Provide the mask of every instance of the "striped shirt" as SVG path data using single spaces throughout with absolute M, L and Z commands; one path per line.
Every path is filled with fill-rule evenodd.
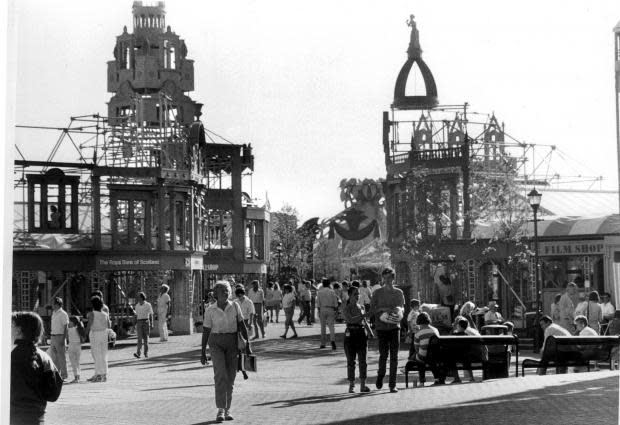
M 428 325 L 429 326 L 422 325 L 421 329 L 415 333 L 414 340 L 414 344 L 417 354 L 417 358 L 421 360 L 425 359 L 428 353 L 428 346 L 430 338 L 434 335 L 438 337 L 439 333 L 435 327 Z

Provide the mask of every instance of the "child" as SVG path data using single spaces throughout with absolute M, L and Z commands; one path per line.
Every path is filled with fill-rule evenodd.
M 10 423 L 14 425 L 31 424 L 43 424 L 47 401 L 56 401 L 61 393 L 63 381 L 59 372 L 48 355 L 36 346 L 43 333 L 43 322 L 38 314 L 28 311 L 14 312 L 11 317 L 11 335 L 14 346 L 11 355 Z
M 68 336 L 69 346 L 68 353 L 74 376 L 72 383 L 78 383 L 80 380 L 80 367 L 81 345 L 85 334 L 83 325 L 77 316 L 71 316 L 69 320 L 68 331 Z

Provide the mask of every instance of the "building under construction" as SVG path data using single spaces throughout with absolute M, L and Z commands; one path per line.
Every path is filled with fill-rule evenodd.
M 533 256 L 533 224 L 526 194 L 535 186 L 544 193 L 539 213 L 547 218 L 538 224 L 543 305 L 546 314 L 556 292 L 561 292 L 567 281 L 574 281 L 583 289 L 611 292 L 616 302 L 620 301 L 616 282 L 618 278 L 620 221 L 616 212 L 618 192 L 566 191 L 553 185 L 559 175 L 551 175 L 542 166 L 556 150 L 555 146 L 542 147 L 524 143 L 512 138 L 494 114 L 477 114 L 466 105 L 440 105 L 435 81 L 429 66 L 423 61 L 418 30 L 412 16 L 409 22 L 411 33 L 406 61 L 397 77 L 391 109 L 383 113 L 383 143 L 386 172 L 385 196 L 387 211 L 388 244 L 398 281 L 408 296 L 418 297 L 423 301 L 451 305 L 473 300 L 480 306 L 492 300 L 498 302 L 505 315 L 519 326 L 525 326 L 525 311 L 535 311 L 536 275 Z M 580 206 L 593 206 L 597 197 L 603 207 L 587 217 L 574 217 Z M 607 213 L 609 204 L 615 208 Z
M 136 0 L 133 4 L 133 33 L 125 27 L 116 40 L 114 59 L 108 62 L 107 87 L 112 96 L 108 104 L 107 116 L 94 115 L 71 118 L 45 160 L 25 158 L 15 161 L 15 201 L 13 309 L 37 310 L 44 316 L 51 314 L 50 306 L 53 295 L 64 297 L 66 310 L 73 314 L 85 314 L 92 290 L 101 289 L 113 319 L 123 320 L 139 291 L 145 291 L 148 301 L 155 303 L 161 283 L 170 284 L 172 299 L 172 330 L 183 333 L 190 332 L 206 291 L 216 279 L 226 276 L 241 281 L 265 278 L 269 252 L 269 214 L 264 207 L 257 207 L 242 186 L 255 167 L 251 146 L 234 144 L 205 128 L 200 120 L 202 105 L 186 95 L 194 89 L 194 62 L 188 58 L 185 42 L 167 26 L 163 1 L 149 7 Z M 54 157 L 62 143 L 73 144 L 79 155 L 78 162 L 64 162 Z

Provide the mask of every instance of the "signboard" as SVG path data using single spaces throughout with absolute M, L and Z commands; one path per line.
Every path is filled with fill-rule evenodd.
M 586 241 L 572 241 L 550 242 L 539 242 L 539 256 L 561 256 L 574 255 L 578 256 L 591 255 L 604 255 L 604 241 L 600 240 L 592 240 Z
M 170 255 L 153 255 L 129 254 L 123 255 L 119 254 L 109 255 L 100 255 L 96 256 L 95 266 L 96 270 L 190 270 L 194 261 L 190 256 Z

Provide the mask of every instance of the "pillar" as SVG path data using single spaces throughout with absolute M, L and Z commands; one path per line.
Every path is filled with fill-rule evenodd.
M 184 334 L 192 334 L 194 325 L 193 310 L 193 300 L 194 282 L 192 272 L 180 270 L 174 270 L 172 276 L 172 280 L 170 281 L 172 310 L 171 327 L 175 335 Z

